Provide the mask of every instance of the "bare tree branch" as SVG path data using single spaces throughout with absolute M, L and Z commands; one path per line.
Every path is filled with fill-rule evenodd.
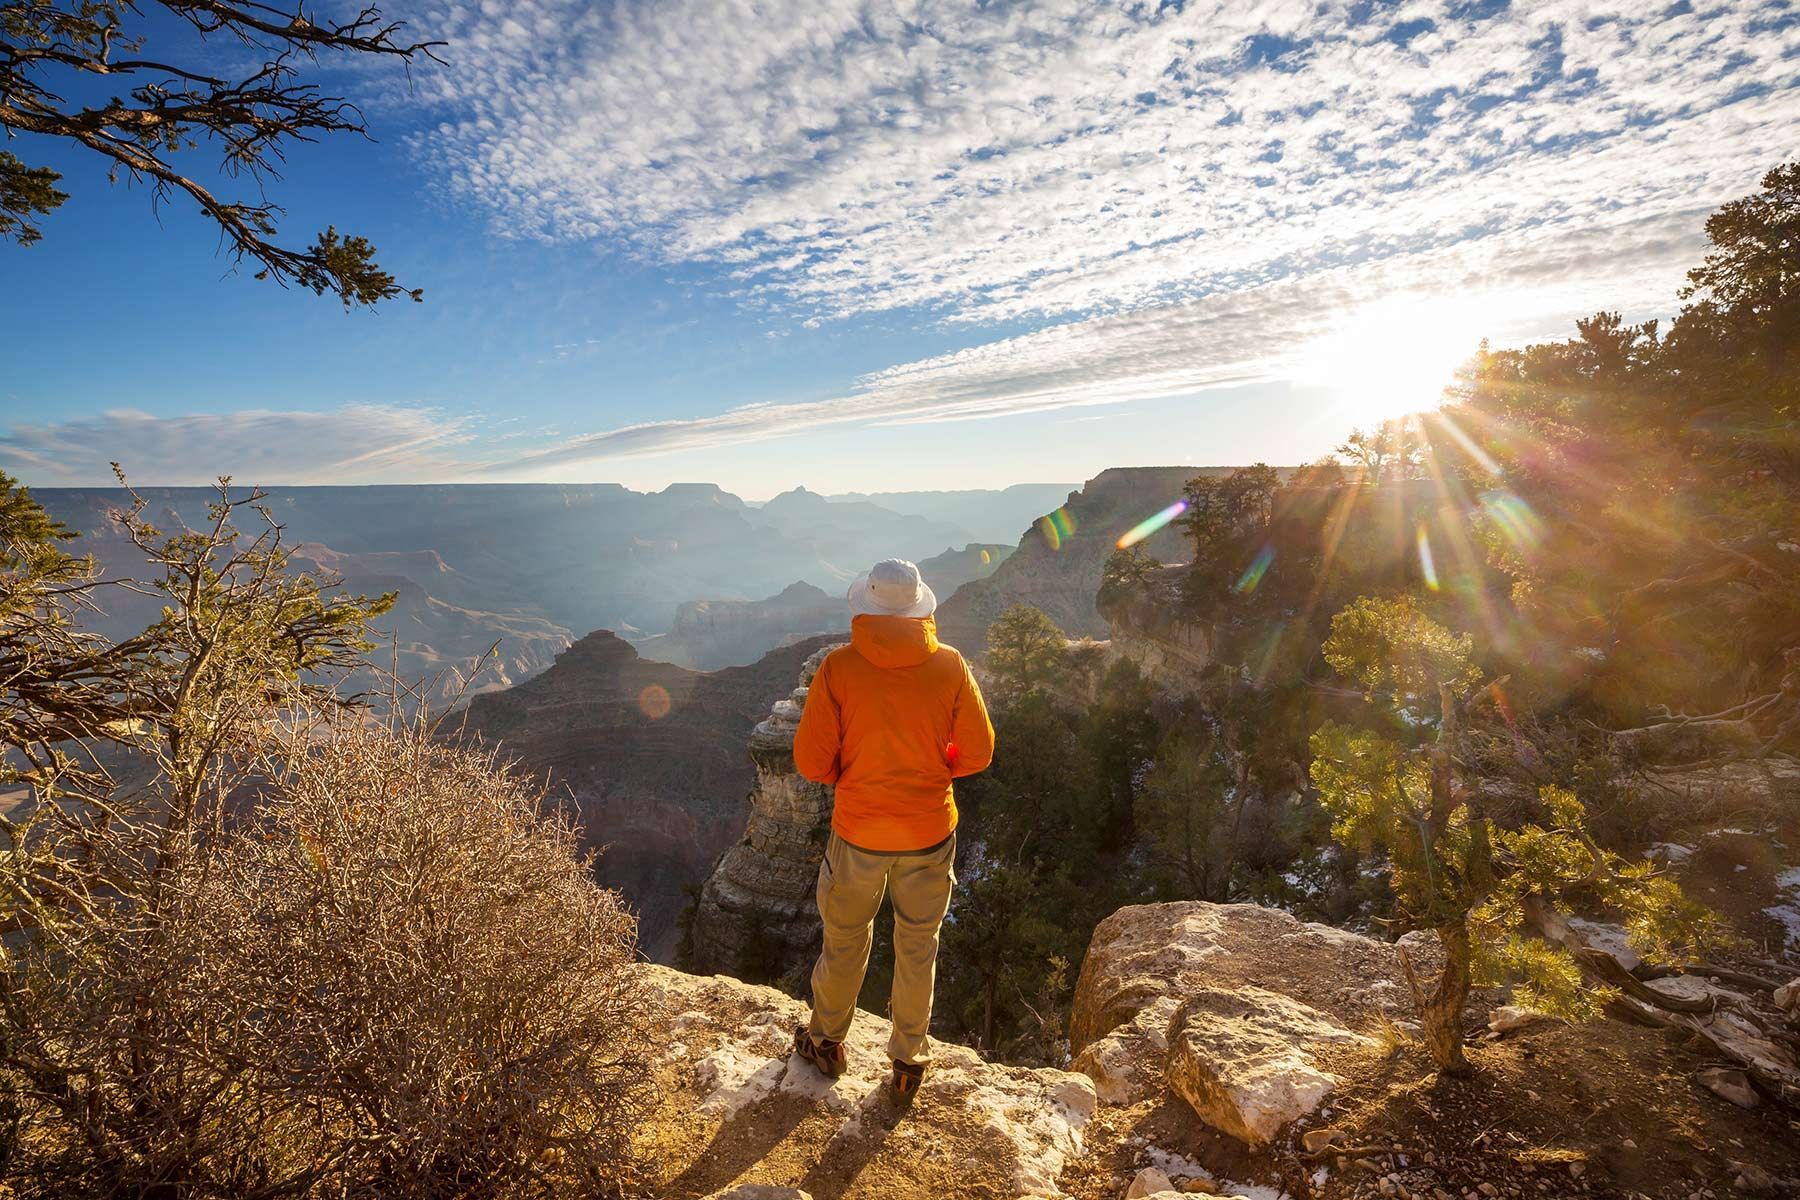
M 100 154 L 130 181 L 149 183 L 154 203 L 183 193 L 217 224 L 235 262 L 253 262 L 256 277 L 335 294 L 347 307 L 423 293 L 402 287 L 374 262 L 374 249 L 365 239 L 328 228 L 309 246 L 297 247 L 278 241 L 281 209 L 263 197 L 251 202 L 220 197 L 175 163 L 175 154 L 210 142 L 226 175 L 277 179 L 287 144 L 334 134 L 368 135 L 364 115 L 354 104 L 301 79 L 301 69 L 325 54 L 437 60 L 438 42 L 405 40 L 402 22 L 387 21 L 375 7 L 364 7 L 346 19 L 318 24 L 303 5 L 158 0 L 156 6 L 178 17 L 199 36 L 226 35 L 259 52 L 263 63 L 241 79 L 224 78 L 196 64 L 136 55 L 144 40 L 125 27 L 146 5 L 130 0 L 97 0 L 66 9 L 40 0 L 0 1 L 0 130 L 62 139 Z M 67 198 L 52 187 L 57 173 L 24 165 L 9 154 L 0 155 L 0 235 L 27 245 L 42 236 L 35 219 Z M 98 105 L 73 107 L 56 88 L 57 76 L 97 75 L 128 80 L 130 91 Z

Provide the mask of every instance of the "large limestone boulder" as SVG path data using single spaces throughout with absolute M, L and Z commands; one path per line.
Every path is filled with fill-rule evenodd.
M 699 977 L 656 966 L 638 966 L 667 1016 L 668 1043 L 655 1070 L 660 1106 L 644 1127 L 670 1174 L 658 1193 L 672 1197 L 708 1196 L 722 1189 L 753 1184 L 851 1200 L 909 1195 L 995 1200 L 1056 1196 L 1063 1165 L 1082 1152 L 1084 1130 L 1097 1105 L 1093 1085 L 1085 1076 L 1058 1070 L 1017 1068 L 988 1063 L 967 1047 L 935 1043 L 933 1064 L 913 1105 L 903 1116 L 888 1097 L 887 1021 L 859 1010 L 847 1041 L 849 1071 L 830 1081 L 790 1052 L 794 1027 L 807 1019 L 806 1006 L 780 992 L 722 976 Z
M 1125 907 L 1097 926 L 1076 989 L 1070 1028 L 1073 1067 L 1091 1077 L 1103 1102 L 1127 1105 L 1156 1096 L 1171 1084 L 1216 1126 L 1252 1142 L 1266 1140 L 1276 1113 L 1283 1124 L 1313 1107 L 1329 1089 L 1329 1077 L 1310 1066 L 1310 1049 L 1354 1039 L 1379 1019 L 1410 1020 L 1413 1006 L 1398 959 L 1403 946 L 1421 973 L 1437 969 L 1435 943 L 1427 936 L 1411 935 L 1396 946 L 1255 905 L 1185 902 Z M 1272 1075 L 1293 1067 L 1292 1087 L 1278 1104 Z M 1233 1077 L 1208 1078 L 1226 1062 L 1235 1063 Z M 1275 1054 L 1275 1043 L 1291 1044 L 1293 1056 Z M 1179 1021 L 1186 1042 L 1171 1036 Z
M 1166 1081 L 1208 1124 L 1252 1145 L 1266 1144 L 1291 1122 L 1313 1111 L 1342 1080 L 1317 1068 L 1312 1055 L 1329 1045 L 1369 1044 L 1371 1040 L 1349 1030 L 1328 1014 L 1280 994 L 1253 987 L 1229 989 L 1198 988 L 1176 1010 L 1169 1030 Z

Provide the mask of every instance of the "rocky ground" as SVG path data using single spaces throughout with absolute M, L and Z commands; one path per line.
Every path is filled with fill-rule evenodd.
M 737 1184 L 753 1183 L 798 1188 L 812 1196 L 867 1200 L 924 1197 L 1006 1198 L 1056 1195 L 1058 1177 L 1083 1148 L 1082 1134 L 1096 1107 L 1093 1084 L 1078 1073 L 990 1065 L 966 1048 L 943 1045 L 911 1110 L 900 1111 L 887 1096 L 886 1024 L 875 1016 L 860 1013 L 849 1042 L 850 1071 L 835 1083 L 790 1054 L 794 1028 L 806 1018 L 806 1006 L 780 992 L 724 977 L 701 977 L 645 966 L 671 1015 L 670 1041 L 656 1072 L 662 1107 L 646 1127 L 647 1142 L 667 1166 L 667 1200 L 691 1200 Z
M 1204 1194 L 1260 1200 L 1348 1200 L 1352 1197 L 1476 1200 L 1577 1197 L 1697 1200 L 1800 1195 L 1800 1126 L 1795 1113 L 1719 1055 L 1728 1022 L 1787 1021 L 1775 997 L 1694 976 L 1716 999 L 1695 1028 L 1657 1029 L 1616 1020 L 1574 1025 L 1523 1015 L 1484 995 L 1470 1008 L 1472 1077 L 1441 1078 L 1418 1043 L 1398 980 L 1396 947 L 1255 906 L 1192 904 L 1128 907 L 1100 926 L 1075 994 L 1073 1072 L 989 1064 L 967 1048 L 944 1046 L 915 1106 L 901 1111 L 886 1096 L 885 1021 L 860 1013 L 850 1044 L 851 1072 L 833 1084 L 788 1054 L 804 1004 L 771 989 L 644 966 L 673 1014 L 670 1043 L 656 1071 L 662 1106 L 644 1136 L 665 1163 L 668 1200 L 736 1194 L 742 1200 L 1069 1197 L 1078 1200 Z M 1791 1053 L 1780 1027 L 1762 1055 Z M 1417 965 L 1427 961 L 1429 944 L 1417 938 L 1408 945 Z

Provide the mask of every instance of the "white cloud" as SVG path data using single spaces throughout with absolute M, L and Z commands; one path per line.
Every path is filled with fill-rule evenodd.
M 971 420 L 1191 394 L 1232 383 L 1307 375 L 1308 356 L 1347 328 L 1365 338 L 1371 313 L 1403 327 L 1380 332 L 1385 344 L 1445 363 L 1467 356 L 1484 336 L 1502 345 L 1535 337 L 1564 336 L 1569 318 L 1612 306 L 1637 316 L 1666 310 L 1684 268 L 1699 254 L 1701 211 L 1569 231 L 1546 226 L 1505 244 L 1485 239 L 1216 295 L 1072 321 L 870 374 L 845 396 L 807 403 L 743 405 L 711 416 L 646 422 L 585 435 L 489 465 L 486 472 L 503 477 L 552 477 L 570 464 L 753 442 L 833 426 Z M 1452 339 L 1451 347 L 1417 345 L 1425 338 Z
M 1752 0 L 1693 9 L 1593 0 L 1518 3 L 1486 18 L 1440 0 L 1387 7 L 1337 1 L 1198 0 L 1184 5 L 831 0 L 643 0 L 599 7 L 571 0 L 527 0 L 507 5 L 444 0 L 423 21 L 451 41 L 453 66 L 428 82 L 446 117 L 419 148 L 510 234 L 619 241 L 662 261 L 707 263 L 729 272 L 739 299 L 813 320 L 919 306 L 950 320 L 989 321 L 1131 311 L 1483 239 L 1504 245 L 1544 226 L 1574 229 L 1703 209 L 1751 188 L 1758 172 L 1792 151 L 1800 27 Z
M 109 462 L 118 459 L 134 485 L 198 485 L 228 473 L 240 484 L 402 482 L 442 478 L 464 470 L 452 453 L 473 438 L 467 421 L 423 409 L 374 405 L 352 405 L 324 412 L 255 410 L 162 417 L 130 410 L 114 410 L 94 417 L 44 424 L 16 424 L 0 436 L 0 468 L 34 486 L 113 484 Z
M 427 0 L 426 25 L 451 40 L 453 66 L 426 81 L 444 119 L 417 147 L 507 235 L 606 242 L 662 262 L 710 267 L 718 286 L 787 329 L 896 309 L 937 322 L 1008 325 L 1028 332 L 866 376 L 836 399 L 639 423 L 580 436 L 491 468 L 540 475 L 576 462 L 748 441 L 832 425 L 969 419 L 1187 393 L 1241 379 L 1304 377 L 1307 346 L 1377 302 L 1386 313 L 1455 299 L 1475 338 L 1551 333 L 1598 306 L 1667 312 L 1684 268 L 1698 259 L 1704 212 L 1746 191 L 1795 145 L 1800 24 L 1753 0 L 1648 7 L 1617 0 L 1525 0 L 1502 7 L 1433 0 L 1374 7 L 1358 0 L 1227 0 L 1007 3 L 960 0 L 632 0 L 601 7 L 570 0 L 522 0 L 500 9 L 484 0 Z

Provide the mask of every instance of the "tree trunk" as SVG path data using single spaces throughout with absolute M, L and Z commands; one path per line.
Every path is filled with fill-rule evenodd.
M 1409 956 L 1400 950 L 1400 961 L 1421 1016 L 1427 1047 L 1440 1072 L 1451 1075 L 1467 1075 L 1472 1069 L 1465 1056 L 1462 1023 L 1464 1010 L 1471 986 L 1471 945 L 1467 928 L 1458 926 L 1436 930 L 1444 956 L 1443 969 L 1432 991 L 1427 995 L 1416 977 Z

